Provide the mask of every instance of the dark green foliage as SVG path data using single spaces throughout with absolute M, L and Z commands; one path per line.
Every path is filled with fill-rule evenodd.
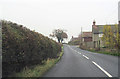
M 21 26 L 23 25 L 18 25 L 18 24 L 6 21 L 2 21 L 2 53 L 3 51 L 2 55 L 3 61 L 2 65 L 3 69 L 2 72 L 3 70 L 3 76 L 7 76 L 14 73 L 14 72 L 18 72 L 24 68 L 24 67 L 28 67 L 39 64 L 42 64 L 42 61 L 47 60 L 49 58 L 57 58 L 57 54 L 61 51 L 61 45 L 51 39 L 50 39 L 47 37 L 43 36 L 43 35 L 26 28 L 26 27 Z

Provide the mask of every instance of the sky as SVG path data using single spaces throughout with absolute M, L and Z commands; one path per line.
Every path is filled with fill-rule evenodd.
M 119 0 L 118 7 L 118 21 L 120 21 L 120 2 Z
M 70 40 L 72 36 L 77 37 L 81 32 L 81 28 L 82 26 L 82 31 L 92 31 L 92 24 L 95 19 L 96 23 L 96 24 L 100 25 L 105 24 L 114 24 L 118 23 L 118 4 L 119 0 L 0 0 L 0 19 L 2 19 L 14 22 L 20 24 L 21 24 L 32 30 L 34 30 L 44 35 L 49 37 L 49 33 L 50 35 L 54 29 L 65 29 L 68 35 L 68 39 L 65 41 L 69 41 Z

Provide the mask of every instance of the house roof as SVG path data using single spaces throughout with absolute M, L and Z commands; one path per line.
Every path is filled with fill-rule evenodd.
M 75 41 L 80 39 L 78 37 L 74 37 L 70 39 L 72 40 L 70 41 Z
M 82 37 L 92 37 L 92 32 L 83 32 Z
M 104 26 L 107 26 L 105 27 L 110 26 L 111 26 L 111 27 L 114 33 L 115 32 L 117 31 L 115 25 L 94 25 L 92 29 L 92 32 L 95 33 L 103 33 Z

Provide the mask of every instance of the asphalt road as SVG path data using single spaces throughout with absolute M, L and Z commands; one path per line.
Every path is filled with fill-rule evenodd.
M 60 61 L 51 69 L 43 76 L 46 77 L 118 77 L 118 57 L 116 56 L 107 55 L 103 54 L 95 53 L 83 50 L 80 49 L 74 46 L 64 45 L 64 53 Z

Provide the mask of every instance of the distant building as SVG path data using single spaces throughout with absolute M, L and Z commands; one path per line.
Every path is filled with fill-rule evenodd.
M 101 37 L 103 36 L 103 32 L 104 26 L 108 27 L 106 26 L 111 26 L 113 32 L 116 32 L 117 30 L 115 27 L 115 25 L 110 25 L 112 24 L 106 25 L 96 25 L 96 22 L 94 20 L 92 27 L 92 37 L 94 48 L 99 48 L 104 46 L 103 41 L 102 42 Z
M 89 48 L 93 48 L 92 36 L 92 32 L 83 32 L 82 35 L 82 46 Z
M 82 36 L 83 42 L 91 42 L 92 40 L 92 32 L 83 32 Z
M 70 41 L 75 41 L 80 39 L 77 37 L 73 37 L 73 35 Z
M 68 42 L 69 44 L 74 45 L 79 45 L 80 43 L 80 37 L 74 37 L 72 36 L 71 40 Z

